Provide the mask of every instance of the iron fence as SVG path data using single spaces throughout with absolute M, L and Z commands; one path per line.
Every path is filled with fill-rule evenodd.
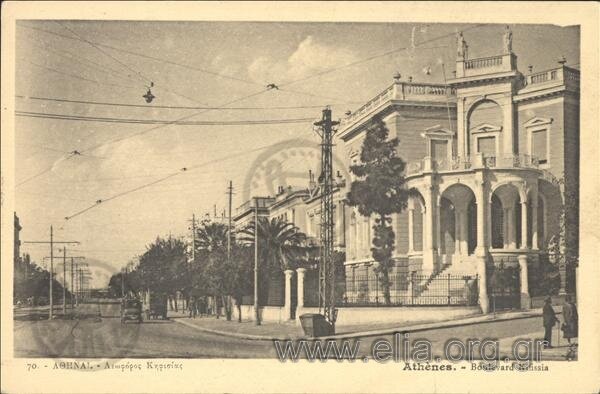
M 446 273 L 431 274 L 403 273 L 389 274 L 389 300 L 386 300 L 383 283 L 380 275 L 374 275 L 346 277 L 345 281 L 337 283 L 337 307 L 382 306 L 467 306 L 478 305 L 478 295 L 477 276 Z

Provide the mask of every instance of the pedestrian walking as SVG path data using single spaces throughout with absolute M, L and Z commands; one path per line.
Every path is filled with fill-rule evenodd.
M 563 331 L 563 336 L 568 342 L 571 346 L 571 339 L 578 337 L 578 316 L 577 309 L 575 305 L 572 301 L 571 296 L 567 295 L 563 307 L 563 317 L 564 321 L 561 326 L 561 330 Z
M 558 321 L 554 310 L 551 304 L 552 300 L 550 296 L 545 299 L 545 303 L 543 309 L 543 325 L 545 330 L 544 341 L 544 348 L 552 348 L 552 329 Z

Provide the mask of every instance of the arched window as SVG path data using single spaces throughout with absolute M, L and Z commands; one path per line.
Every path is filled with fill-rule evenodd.
M 469 112 L 467 121 L 468 125 L 467 148 L 469 154 L 481 153 L 486 157 L 495 157 L 499 155 L 500 135 L 503 125 L 503 115 L 501 107 L 495 102 L 490 100 L 483 100 L 473 106 Z

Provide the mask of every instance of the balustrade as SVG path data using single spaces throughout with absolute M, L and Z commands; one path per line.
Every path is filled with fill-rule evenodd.
M 465 60 L 465 69 L 473 69 L 493 67 L 502 65 L 502 56 L 495 56 L 491 57 L 481 58 L 469 60 Z

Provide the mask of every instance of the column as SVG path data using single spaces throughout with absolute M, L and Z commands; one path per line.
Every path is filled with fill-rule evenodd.
M 509 232 L 508 227 L 509 215 L 508 208 L 503 208 L 503 249 L 507 249 L 508 248 L 509 238 Z
M 461 222 L 460 227 L 461 233 L 460 237 L 461 247 L 461 251 L 464 255 L 468 255 L 469 252 L 468 247 L 468 237 L 469 239 L 468 230 L 468 212 L 466 208 L 460 210 L 460 220 Z
M 521 202 L 521 249 L 527 249 L 528 247 L 527 243 L 528 239 L 528 206 L 527 201 L 523 201 L 525 202 Z
M 435 197 L 436 202 L 435 217 L 435 225 L 436 229 L 435 234 L 435 243 L 436 257 L 434 261 L 434 270 L 438 271 L 441 267 L 442 261 L 442 253 L 446 253 L 443 250 L 442 230 L 441 221 L 441 200 L 437 197 Z
M 521 309 L 530 309 L 531 305 L 528 287 L 528 272 L 527 255 L 519 255 L 518 260 L 520 269 L 521 305 Z
M 425 206 L 424 235 L 423 260 L 423 271 L 428 272 L 432 272 L 434 269 L 436 258 L 436 253 L 434 247 L 434 238 L 435 230 L 434 219 L 435 221 L 434 212 L 435 201 L 434 199 L 433 186 L 429 186 L 424 190 Z
M 304 306 L 304 281 L 306 272 L 306 268 L 299 268 L 296 270 L 297 274 L 297 307 L 299 308 L 303 308 Z
M 516 249 L 516 211 L 514 203 L 509 209 L 509 220 L 508 224 L 509 234 L 509 245 L 508 245 L 510 249 Z
M 538 239 L 538 200 L 537 189 L 534 188 L 532 195 L 532 223 L 532 242 L 531 246 L 532 250 L 539 250 Z
M 292 275 L 294 271 L 292 270 L 286 270 L 284 271 L 285 277 L 285 290 L 284 313 L 284 319 L 287 320 L 291 319 L 291 285 Z
M 410 253 L 414 252 L 414 208 L 409 208 L 408 213 L 408 253 Z
M 485 221 L 486 207 L 486 202 L 487 202 L 484 188 L 485 186 L 484 181 L 479 180 L 475 192 L 476 196 L 477 214 L 477 241 L 476 256 L 479 287 L 479 303 L 483 313 L 489 313 L 489 299 L 487 293 L 487 285 L 486 256 L 485 233 L 486 225 Z
M 460 226 L 460 213 L 457 207 L 455 205 L 454 214 L 454 219 L 455 225 L 454 232 L 455 248 L 454 255 L 458 256 L 459 255 L 461 254 L 460 247 L 460 235 L 461 231 Z

